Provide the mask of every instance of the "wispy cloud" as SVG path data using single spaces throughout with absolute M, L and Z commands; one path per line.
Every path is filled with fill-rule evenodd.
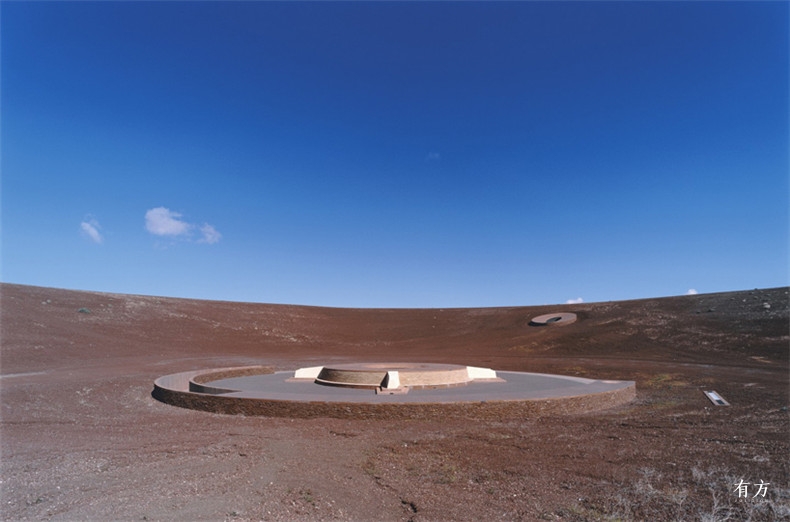
M 581 297 L 577 297 L 579 298 L 571 299 L 567 300 L 566 303 L 567 304 L 580 304 L 584 302 L 583 298 Z
M 158 207 L 147 211 L 145 216 L 146 224 L 146 228 L 150 233 L 160 236 L 179 236 L 188 234 L 192 226 L 186 222 L 179 219 L 182 215 L 180 213 L 174 212 L 164 207 Z
M 441 154 L 438 152 L 429 152 L 427 156 L 426 155 L 426 160 L 431 161 L 437 161 L 441 160 Z
M 696 289 L 692 288 L 687 291 L 686 295 L 697 295 L 698 293 L 698 291 Z
M 220 233 L 212 226 L 208 224 L 205 224 L 199 228 L 202 235 L 202 237 L 198 242 L 204 243 L 213 244 L 218 242 L 222 237 Z
M 100 231 L 101 228 L 99 224 L 95 219 L 91 218 L 87 218 L 81 222 L 80 227 L 83 233 L 95 243 L 100 244 L 103 242 L 103 237 Z
M 171 210 L 165 207 L 157 207 L 147 211 L 145 215 L 146 229 L 152 234 L 158 236 L 181 237 L 187 239 L 191 238 L 193 230 L 198 229 L 201 235 L 199 243 L 215 244 L 221 239 L 221 235 L 213 226 L 206 223 L 200 226 L 190 223 L 182 219 L 182 214 Z

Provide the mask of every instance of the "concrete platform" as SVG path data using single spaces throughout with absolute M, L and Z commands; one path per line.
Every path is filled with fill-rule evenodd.
M 545 314 L 533 318 L 528 325 L 532 326 L 564 326 L 572 323 L 577 320 L 577 315 L 569 312 L 559 312 L 557 313 Z
M 355 364 L 335 365 L 323 367 L 316 378 L 314 383 L 333 386 L 370 389 L 375 389 L 383 387 L 392 388 L 403 388 L 413 389 L 427 387 L 441 387 L 466 385 L 474 380 L 470 375 L 467 366 L 446 364 L 410 363 L 359 363 Z M 397 381 L 397 385 L 392 385 L 392 381 Z
M 412 389 L 407 395 L 395 396 L 380 396 L 369 390 L 330 386 L 318 386 L 310 382 L 296 382 L 290 379 L 292 372 L 279 372 L 272 374 L 223 379 L 210 383 L 214 387 L 236 390 L 224 395 L 229 397 L 299 401 L 349 402 L 364 403 L 418 403 L 471 402 L 502 400 L 534 400 L 564 398 L 605 392 L 627 387 L 631 381 L 603 381 L 558 375 L 514 372 L 498 372 L 502 382 L 471 382 L 465 386 Z
M 406 393 L 410 390 L 422 388 L 433 388 L 463 386 L 475 381 L 487 380 L 492 382 L 499 380 L 495 371 L 491 369 L 449 364 L 421 363 L 355 363 L 318 367 L 302 368 L 295 371 L 293 379 L 304 379 L 321 385 L 376 390 L 381 393 L 384 389 L 389 393 Z
M 323 386 L 308 379 L 293 379 L 294 372 L 272 372 L 264 367 L 244 367 L 180 373 L 162 377 L 155 381 L 154 397 L 164 402 L 178 406 L 221 413 L 239 413 L 247 415 L 310 417 L 374 417 L 439 418 L 445 415 L 466 415 L 472 418 L 500 418 L 504 415 L 529 415 L 548 412 L 577 413 L 616 406 L 630 401 L 635 395 L 635 382 L 598 380 L 558 375 L 516 372 L 497 372 L 498 380 L 473 380 L 461 386 L 415 387 L 404 393 L 377 393 L 373 389 L 361 387 Z M 457 371 L 453 364 L 449 370 Z

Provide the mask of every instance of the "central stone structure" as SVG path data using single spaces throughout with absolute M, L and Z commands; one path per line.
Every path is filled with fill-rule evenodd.
M 317 384 L 362 389 L 370 389 L 390 392 L 398 390 L 402 393 L 410 389 L 440 388 L 466 385 L 473 381 L 479 380 L 503 382 L 493 370 L 452 364 L 410 363 L 358 363 L 306 368 L 295 371 L 294 379 L 312 380 Z

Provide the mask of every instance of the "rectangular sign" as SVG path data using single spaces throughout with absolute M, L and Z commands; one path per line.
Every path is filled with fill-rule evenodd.
M 720 396 L 717 392 L 713 391 L 704 391 L 705 394 L 714 405 L 719 406 L 729 406 L 730 404 Z

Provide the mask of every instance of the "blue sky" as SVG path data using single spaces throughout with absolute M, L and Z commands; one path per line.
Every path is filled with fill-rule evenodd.
M 468 307 L 604 301 L 788 285 L 788 2 L 404 2 L 3 2 L 0 8 L 2 67 L 2 281 L 62 288 L 226 300 L 356 307 Z

